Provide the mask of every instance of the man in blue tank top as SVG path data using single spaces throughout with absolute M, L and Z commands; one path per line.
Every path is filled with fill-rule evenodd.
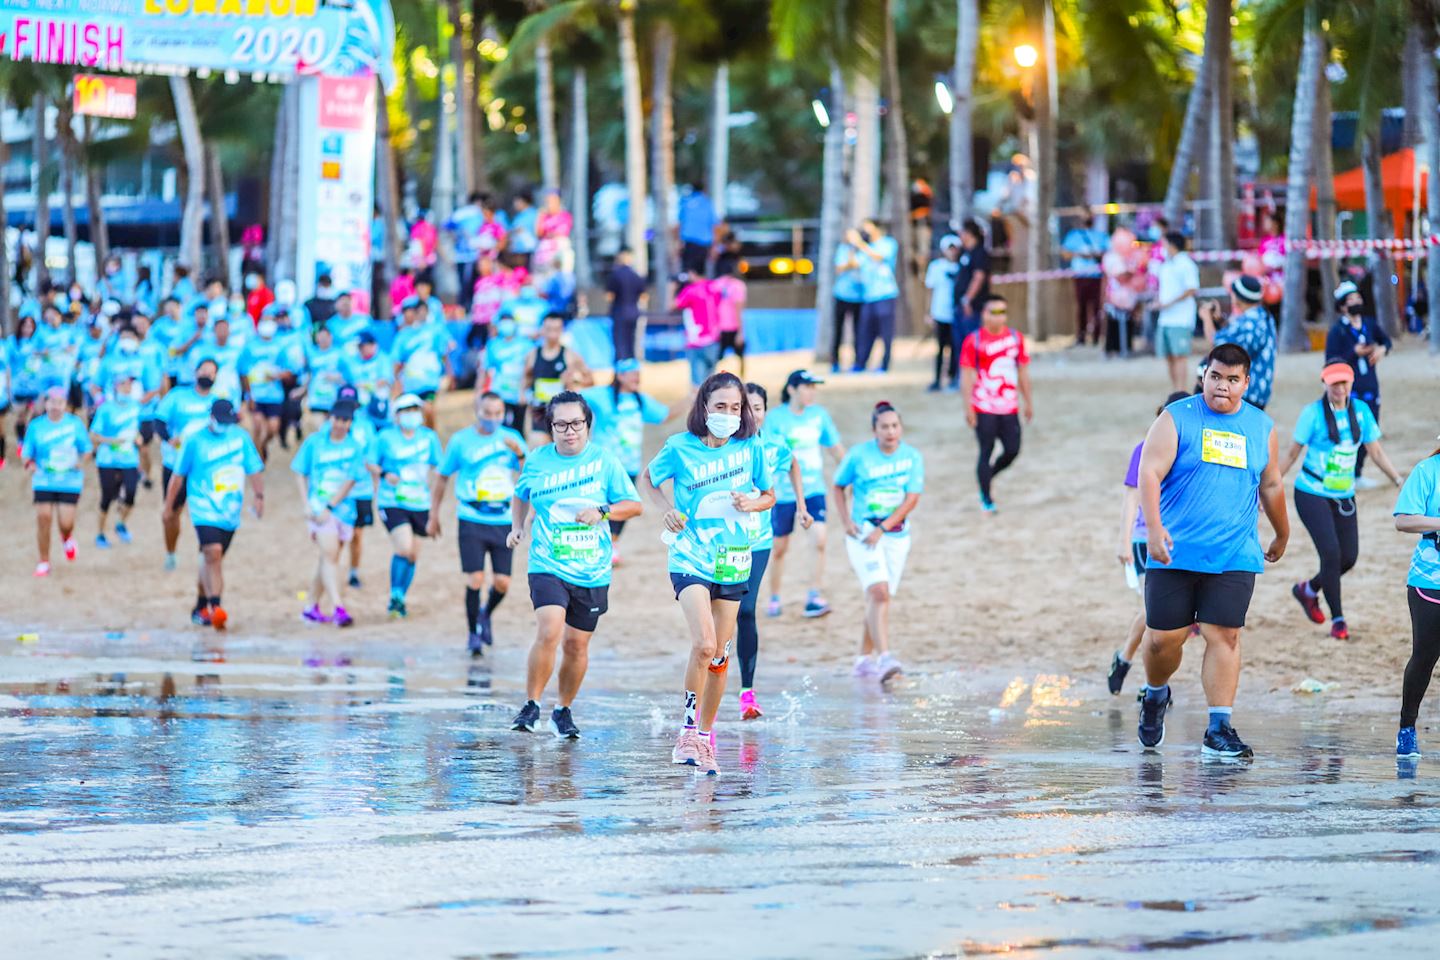
M 1207 359 L 1202 393 L 1168 405 L 1148 431 L 1138 472 L 1141 502 L 1148 531 L 1148 558 L 1145 574 L 1145 608 L 1149 632 L 1144 656 L 1147 679 L 1141 702 L 1139 740 L 1149 750 L 1163 743 L 1165 715 L 1172 702 L 1168 681 L 1180 665 L 1184 644 L 1194 623 L 1206 642 L 1201 678 L 1211 712 L 1201 754 L 1212 757 L 1237 758 L 1254 756 L 1230 723 L 1240 672 L 1239 640 L 1258 573 L 1282 557 L 1290 534 L 1272 419 L 1243 399 L 1249 385 L 1250 357 L 1238 344 L 1216 345 Z M 1262 505 L 1275 535 L 1263 553 L 1256 523 Z

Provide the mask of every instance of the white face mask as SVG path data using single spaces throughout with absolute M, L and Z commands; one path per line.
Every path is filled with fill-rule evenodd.
M 718 439 L 728 439 L 738 431 L 741 425 L 741 416 L 719 413 L 712 413 L 707 416 L 706 423 L 708 431 Z
M 257 325 L 257 331 L 260 336 L 265 339 L 271 339 L 275 334 L 278 327 L 276 321 L 268 319 L 263 319 Z
M 409 430 L 414 430 L 420 427 L 423 422 L 423 413 L 415 411 L 407 411 L 397 414 L 397 423 L 402 429 Z
M 121 339 L 118 344 L 118 351 L 124 354 L 135 354 L 138 350 L 139 346 L 137 341 L 129 339 Z

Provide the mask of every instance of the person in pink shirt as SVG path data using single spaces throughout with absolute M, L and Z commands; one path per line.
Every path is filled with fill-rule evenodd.
M 415 293 L 415 285 L 413 268 L 408 265 L 402 265 L 390 287 L 390 297 L 393 309 L 398 310 L 399 305 Z
M 1143 252 L 1137 252 L 1134 233 L 1121 226 L 1111 234 L 1109 250 L 1103 255 L 1101 264 L 1104 277 L 1104 296 L 1105 330 L 1104 353 L 1108 356 L 1117 355 L 1128 356 L 1131 352 L 1136 324 L 1135 311 L 1147 280 L 1147 271 L 1137 258 L 1145 256 Z
M 428 211 L 422 211 L 421 215 L 410 229 L 410 242 L 417 255 L 418 262 L 424 266 L 432 266 L 436 261 L 436 250 L 438 242 L 438 231 L 436 227 L 430 220 Z
M 747 287 L 741 276 L 738 259 L 722 258 L 718 265 L 719 275 L 709 284 L 716 303 L 719 335 L 716 354 L 716 363 L 725 357 L 727 350 L 732 351 L 739 360 L 741 380 L 745 379 L 745 343 L 743 315 L 747 297 Z
M 497 264 L 496 260 L 482 257 L 477 263 L 477 277 L 474 284 L 470 318 L 473 326 L 477 328 L 489 328 L 502 303 L 509 294 L 507 272 Z
M 692 385 L 697 390 L 710 375 L 718 361 L 720 349 L 719 311 L 716 296 L 710 284 L 701 277 L 682 272 L 675 279 L 678 289 L 673 301 L 674 308 L 681 312 L 685 330 L 687 358 L 690 366 Z

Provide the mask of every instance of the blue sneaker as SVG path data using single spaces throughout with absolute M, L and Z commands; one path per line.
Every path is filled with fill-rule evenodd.
M 174 572 L 177 568 L 177 559 L 175 553 L 166 553 L 163 567 L 166 572 Z
M 348 584 L 351 589 L 362 589 L 362 583 L 357 571 L 353 570 L 349 573 Z
M 831 608 L 819 592 L 813 590 L 808 593 L 806 604 L 803 611 L 803 616 L 807 618 L 817 618 L 825 616 L 831 612 Z
M 1164 721 L 1166 712 L 1170 709 L 1173 699 L 1167 687 L 1163 698 L 1150 698 L 1147 691 L 1140 696 L 1140 719 L 1138 727 L 1138 738 L 1141 745 L 1147 749 L 1157 748 L 1163 743 L 1165 734 Z
M 119 540 L 123 543 L 127 544 L 131 543 L 133 538 L 127 527 L 124 523 L 116 523 L 115 532 Z
M 1397 734 L 1396 741 L 1396 754 L 1397 760 L 1418 760 L 1422 756 L 1418 746 L 1417 730 L 1414 726 L 1400 728 Z
M 1214 730 L 1207 730 L 1202 743 L 1202 756 L 1214 758 L 1231 759 L 1253 758 L 1254 754 L 1252 749 L 1243 742 L 1230 724 L 1226 723 Z
M 982 511 L 989 513 L 993 513 L 997 512 L 997 507 L 993 500 L 986 498 L 982 493 L 980 496 L 980 503 Z
M 111 546 L 110 542 L 104 534 L 98 534 L 95 540 L 95 546 L 99 549 L 109 549 Z

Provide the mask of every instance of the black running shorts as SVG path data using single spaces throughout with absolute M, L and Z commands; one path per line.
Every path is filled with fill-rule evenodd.
M 1196 623 L 1232 628 L 1244 627 L 1254 587 L 1256 575 L 1252 572 L 1232 571 L 1217 573 L 1203 573 L 1150 566 L 1145 572 L 1144 595 L 1147 626 L 1152 630 L 1167 631 L 1185 629 Z

